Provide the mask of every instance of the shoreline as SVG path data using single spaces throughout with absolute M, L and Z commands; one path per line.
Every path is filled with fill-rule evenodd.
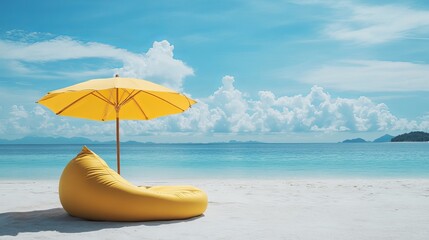
M 187 177 L 180 176 L 176 177 L 149 178 L 137 177 L 131 177 L 120 175 L 128 181 L 134 184 L 158 183 L 162 182 L 164 183 L 169 182 L 173 183 L 184 182 L 188 182 L 191 184 L 195 182 L 227 181 L 238 182 L 275 182 L 282 181 L 280 182 L 289 181 L 311 181 L 315 182 L 320 181 L 324 181 L 328 182 L 335 181 L 335 182 L 342 181 L 415 181 L 429 181 L 429 176 L 416 176 L 412 177 L 408 176 L 349 176 L 335 176 L 331 175 L 306 177 L 308 176 L 293 176 L 283 177 L 275 176 L 269 177 L 265 176 L 241 177 L 217 176 L 219 177 L 203 177 L 199 176 Z M 51 182 L 49 183 L 59 182 L 60 176 L 56 178 L 0 178 L 0 184 L 9 182 L 10 184 L 36 182 Z
M 71 217 L 62 209 L 58 196 L 58 180 L 0 180 L 0 226 L 0 238 L 9 239 L 27 239 L 42 238 L 46 239 L 103 238 L 170 239 L 351 239 L 427 239 L 429 232 L 429 179 L 409 179 L 394 178 L 390 179 L 308 179 L 258 180 L 246 179 L 159 179 L 151 181 L 141 181 L 132 178 L 131 183 L 146 185 L 193 185 L 205 191 L 209 198 L 209 207 L 203 216 L 186 220 L 128 223 L 87 221 Z

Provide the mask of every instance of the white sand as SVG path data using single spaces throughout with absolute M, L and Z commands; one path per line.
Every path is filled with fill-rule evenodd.
M 0 239 L 161 239 L 273 239 L 325 239 L 329 240 L 340 239 L 400 239 L 411 240 L 418 239 L 425 240 L 429 239 L 429 179 L 415 180 L 402 179 L 396 180 L 337 180 L 181 180 L 145 183 L 145 185 L 192 184 L 206 191 L 209 197 L 209 206 L 204 216 L 188 220 L 178 221 L 126 223 L 110 222 L 93 222 L 71 217 L 64 212 L 59 201 L 56 181 L 0 181 Z

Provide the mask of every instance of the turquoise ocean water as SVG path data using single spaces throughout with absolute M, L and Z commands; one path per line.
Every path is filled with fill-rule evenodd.
M 227 178 L 245 178 L 249 179 L 278 178 L 288 179 L 295 178 L 429 178 L 429 143 L 377 143 L 343 144 L 336 143 L 328 144 L 255 144 L 161 144 L 127 145 L 121 146 L 121 168 L 122 174 L 125 178 L 144 179 L 157 179 L 214 178 L 218 179 Z M 0 179 L 58 179 L 67 163 L 81 150 L 82 145 L 0 145 Z M 115 145 L 89 145 L 88 147 L 102 157 L 112 168 L 116 169 Z

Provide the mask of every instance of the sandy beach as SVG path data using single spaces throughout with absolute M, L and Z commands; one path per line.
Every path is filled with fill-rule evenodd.
M 87 221 L 69 216 L 62 208 L 58 198 L 57 181 L 11 181 L 4 180 L 0 182 L 0 239 L 7 239 L 222 239 L 376 239 L 429 239 L 429 179 L 417 180 L 405 179 L 325 180 L 183 180 L 148 182 L 144 185 L 192 184 L 205 190 L 209 197 L 209 206 L 204 216 L 180 221 L 134 222 L 101 222 Z

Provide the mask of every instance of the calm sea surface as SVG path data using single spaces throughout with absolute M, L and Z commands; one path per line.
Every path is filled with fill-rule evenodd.
M 121 146 L 121 173 L 126 178 L 151 179 L 202 178 L 305 178 L 311 177 L 320 178 L 330 177 L 347 178 L 373 177 L 378 178 L 390 178 L 394 177 L 415 178 L 429 178 L 429 143 L 377 143 L 343 144 L 332 144 L 163 144 L 125 145 Z M 0 179 L 58 179 L 67 163 L 81 150 L 82 145 L 0 145 Z M 89 145 L 88 147 L 102 157 L 112 168 L 116 169 L 116 162 L 115 145 Z

